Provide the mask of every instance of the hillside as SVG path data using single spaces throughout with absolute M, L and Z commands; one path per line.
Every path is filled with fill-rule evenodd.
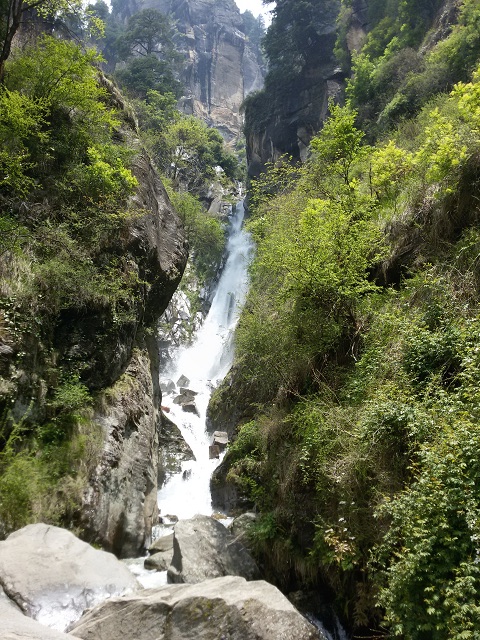
M 478 2 L 295 2 L 277 1 L 275 17 L 265 44 L 270 67 L 263 92 L 246 101 L 246 126 L 253 177 L 266 165 L 267 171 L 251 181 L 251 229 L 257 244 L 251 291 L 236 336 L 236 363 L 228 379 L 216 393 L 210 408 L 211 425 L 227 427 L 236 439 L 211 483 L 216 503 L 227 508 L 252 507 L 261 514 L 252 531 L 252 544 L 267 575 L 289 593 L 301 589 L 305 598 L 331 597 L 354 637 L 390 636 L 411 639 L 477 638 L 480 627 L 478 549 L 480 507 L 478 406 L 479 276 L 480 12 Z M 330 31 L 336 7 L 336 41 L 329 35 L 326 65 L 335 72 L 325 78 L 322 101 L 307 101 L 317 118 L 322 121 L 329 82 L 344 74 L 344 90 L 328 103 L 328 113 L 318 132 L 308 134 L 308 154 L 291 141 L 304 124 L 303 93 L 287 94 L 286 87 L 308 82 L 319 68 L 317 38 Z M 280 36 L 288 24 L 288 48 Z M 279 47 L 294 55 L 278 56 Z

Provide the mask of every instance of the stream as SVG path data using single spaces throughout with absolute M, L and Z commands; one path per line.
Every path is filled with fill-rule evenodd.
M 242 201 L 236 205 L 229 221 L 229 226 L 226 262 L 217 286 L 208 314 L 193 343 L 179 350 L 175 359 L 164 372 L 162 378 L 176 382 L 184 375 L 188 380 L 188 384 L 179 385 L 172 393 L 163 395 L 162 403 L 170 409 L 169 416 L 180 429 L 184 438 L 193 451 L 196 460 L 183 463 L 182 471 L 169 478 L 158 494 L 160 515 L 173 514 L 181 519 L 190 518 L 196 514 L 211 515 L 210 477 L 220 459 L 209 460 L 209 446 L 212 438 L 207 434 L 205 424 L 207 407 L 212 391 L 223 379 L 230 369 L 233 359 L 233 335 L 248 288 L 248 267 L 253 250 L 253 245 L 249 235 L 243 228 L 244 208 Z M 187 387 L 196 393 L 195 402 L 199 416 L 187 412 L 172 401 L 178 395 L 180 386 Z

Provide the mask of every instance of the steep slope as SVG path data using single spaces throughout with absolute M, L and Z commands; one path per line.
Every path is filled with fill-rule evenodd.
M 0 117 L 2 230 L 0 261 L 0 529 L 3 534 L 37 519 L 81 528 L 89 538 L 124 556 L 144 549 L 156 512 L 156 491 L 161 424 L 157 350 L 149 336 L 180 281 L 189 253 L 183 229 L 148 155 L 139 142 L 135 122 L 121 95 L 93 64 L 95 53 L 82 51 L 76 44 L 42 35 L 7 62 L 7 88 L 2 88 Z

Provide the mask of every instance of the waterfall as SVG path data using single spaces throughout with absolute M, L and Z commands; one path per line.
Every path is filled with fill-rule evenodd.
M 206 411 L 212 391 L 224 378 L 231 366 L 233 358 L 233 334 L 248 289 L 248 266 L 253 247 L 249 234 L 243 229 L 244 207 L 242 201 L 236 205 L 230 219 L 227 247 L 227 259 L 215 292 L 209 312 L 193 343 L 179 350 L 174 360 L 161 376 L 176 383 L 183 375 L 189 380 L 187 387 L 196 393 L 194 401 L 199 414 L 187 413 L 172 401 L 180 389 L 163 396 L 163 405 L 170 409 L 169 416 L 180 429 L 184 438 L 193 450 L 196 460 L 183 463 L 182 471 L 168 479 L 165 485 L 158 493 L 160 515 L 172 514 L 180 518 L 189 518 L 198 513 L 211 516 L 210 477 L 219 460 L 209 458 L 210 439 L 205 426 Z

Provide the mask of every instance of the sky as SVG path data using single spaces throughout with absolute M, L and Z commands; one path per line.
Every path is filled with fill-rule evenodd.
M 271 22 L 271 17 L 268 12 L 274 7 L 274 1 L 269 5 L 264 6 L 261 0 L 234 0 L 242 13 L 246 10 L 250 10 L 256 17 L 260 14 L 264 15 L 265 20 L 267 25 Z

